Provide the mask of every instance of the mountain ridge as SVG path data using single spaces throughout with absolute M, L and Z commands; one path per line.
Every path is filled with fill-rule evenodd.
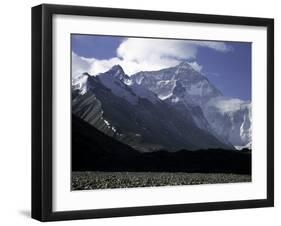
M 164 109 L 174 108 L 178 115 L 173 117 L 181 116 L 184 120 L 180 120 L 182 124 L 186 124 L 185 120 L 192 124 L 190 128 L 193 128 L 196 124 L 196 130 L 199 137 L 202 136 L 202 143 L 204 137 L 201 133 L 208 134 L 216 140 L 218 140 L 217 144 L 227 147 L 239 146 L 242 149 L 244 146 L 251 147 L 244 144 L 251 140 L 251 120 L 248 120 L 249 116 L 243 121 L 242 119 L 247 112 L 250 114 L 250 107 L 243 113 L 234 113 L 239 111 L 237 110 L 232 114 L 218 111 L 221 109 L 212 101 L 223 98 L 222 93 L 214 86 L 210 83 L 208 79 L 198 72 L 193 69 L 186 61 L 174 67 L 163 69 L 158 71 L 146 72 L 140 72 L 130 76 L 126 75 L 120 65 L 116 65 L 106 72 L 95 76 L 89 76 L 89 74 L 84 73 L 81 79 L 81 83 L 73 84 L 73 90 L 79 92 L 78 96 L 81 97 L 90 92 L 102 103 L 107 110 L 102 113 L 108 116 L 112 111 L 106 102 L 105 96 L 110 97 L 120 102 L 124 102 L 124 105 L 116 105 L 116 103 L 112 103 L 113 106 L 121 108 L 130 108 L 133 112 L 137 112 L 129 105 L 140 106 L 146 113 L 138 115 L 144 119 L 150 110 L 155 114 L 161 115 L 168 121 L 166 116 L 156 108 L 160 106 Z M 245 137 L 243 134 L 238 140 L 238 128 L 243 123 L 248 125 L 245 126 Z M 98 91 L 97 86 L 103 86 L 103 91 L 96 96 Z M 238 118 L 239 124 L 238 126 L 233 123 L 235 118 Z M 113 123 L 112 128 L 116 129 L 121 126 Z M 225 125 L 225 130 L 220 130 L 219 124 Z M 120 120 L 121 114 L 118 119 L 107 120 L 108 124 L 112 121 Z M 130 115 L 130 112 L 122 110 L 123 113 Z M 180 129 L 180 134 L 187 133 Z M 235 127 L 234 131 L 231 131 L 231 126 Z M 171 128 L 161 127 L 169 131 Z M 150 109 L 155 109 L 155 112 L 148 109 L 148 104 Z M 154 119 L 155 123 L 160 120 Z M 76 110 L 74 104 L 72 109 Z M 135 128 L 133 133 L 137 134 Z M 201 143 L 198 148 L 202 148 Z M 229 102 L 233 99 L 228 99 Z

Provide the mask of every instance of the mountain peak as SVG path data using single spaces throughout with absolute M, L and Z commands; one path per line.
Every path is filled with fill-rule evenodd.
M 87 72 L 85 72 L 81 75 L 83 76 L 90 77 L 91 75 Z
M 112 72 L 120 73 L 124 74 L 124 71 L 122 67 L 118 64 L 115 65 L 108 70 Z
M 182 61 L 181 63 L 177 65 L 177 67 L 186 68 L 192 68 L 189 62 L 187 61 Z
M 72 78 L 72 88 L 73 90 L 77 90 L 81 95 L 84 95 L 87 91 L 87 81 L 89 77 L 92 77 L 86 72 L 74 78 Z
M 130 80 L 129 76 L 125 74 L 125 73 L 122 67 L 118 64 L 110 68 L 107 72 L 106 72 L 102 74 L 106 74 L 106 75 L 117 79 L 123 82 L 128 81 L 126 80 Z

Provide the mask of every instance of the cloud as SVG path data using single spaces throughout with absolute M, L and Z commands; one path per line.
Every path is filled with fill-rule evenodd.
M 107 60 L 100 60 L 92 58 L 91 61 L 92 62 L 91 66 L 89 70 L 89 74 L 93 75 L 97 75 L 97 74 L 105 72 L 111 68 L 113 66 L 119 64 L 121 64 L 121 60 L 119 58 L 115 57 Z
M 189 43 L 199 47 L 205 47 L 210 48 L 217 51 L 222 52 L 228 52 L 232 50 L 231 46 L 230 46 L 223 42 L 217 41 L 188 41 Z
M 191 62 L 189 62 L 189 63 L 194 70 L 200 72 L 201 72 L 202 68 L 202 65 L 199 64 L 195 61 Z
M 229 46 L 223 42 L 202 41 L 182 40 L 152 39 L 128 38 L 123 41 L 116 50 L 116 57 L 105 60 L 100 60 L 93 58 L 88 58 L 80 57 L 73 52 L 73 63 L 72 67 L 73 73 L 73 77 L 79 73 L 88 72 L 93 76 L 106 71 L 116 64 L 121 65 L 127 75 L 131 75 L 140 71 L 149 71 L 158 70 L 169 67 L 175 66 L 184 60 L 188 60 L 193 68 L 200 72 L 202 69 L 202 65 L 197 64 L 196 59 L 198 48 L 209 48 L 221 52 L 227 52 L 231 50 Z
M 90 69 L 93 62 L 90 59 L 79 56 L 73 52 L 72 53 L 72 79 L 74 79 L 78 77 L 83 73 L 85 72 L 89 72 Z
M 173 58 L 179 59 L 194 58 L 197 52 L 194 44 L 190 45 L 186 41 L 176 40 L 153 39 L 149 39 L 129 38 L 122 42 L 117 51 L 117 55 L 122 58 L 128 60 L 144 61 L 153 60 L 159 60 L 162 58 L 166 59 Z
M 78 55 L 74 52 L 72 52 L 72 80 L 78 79 L 81 75 L 82 74 L 86 72 L 90 74 L 91 75 L 96 75 L 98 74 L 106 71 L 116 64 L 120 64 L 121 62 L 119 58 L 112 58 L 108 60 L 100 60 L 93 58 L 88 58 L 82 57 Z

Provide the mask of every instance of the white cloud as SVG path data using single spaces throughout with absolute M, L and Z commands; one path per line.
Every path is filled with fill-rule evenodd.
M 121 60 L 119 58 L 115 57 L 107 60 L 100 60 L 92 58 L 91 60 L 92 62 L 91 66 L 89 70 L 89 74 L 93 75 L 97 75 L 97 74 L 105 72 L 111 68 L 113 66 L 121 63 Z
M 72 74 L 75 76 L 80 73 L 87 72 L 93 76 L 106 71 L 116 64 L 121 65 L 127 75 L 131 75 L 140 71 L 149 71 L 158 70 L 169 67 L 175 66 L 184 60 L 191 60 L 191 66 L 196 70 L 200 72 L 202 69 L 202 65 L 200 65 L 195 61 L 199 47 L 211 48 L 216 51 L 223 52 L 231 51 L 230 47 L 223 42 L 199 41 L 152 39 L 128 38 L 121 43 L 116 52 L 117 57 L 106 60 L 100 60 L 93 58 L 88 58 L 80 57 L 74 53 L 73 54 Z
M 138 61 L 138 62 L 151 60 L 154 61 L 160 60 L 162 58 L 175 58 L 180 59 L 195 58 L 197 50 L 194 44 L 190 45 L 187 41 L 175 40 L 153 39 L 149 39 L 129 38 L 122 42 L 118 49 L 117 48 L 117 53 L 119 57 L 125 59 L 125 60 Z
M 193 69 L 199 72 L 201 72 L 202 68 L 202 65 L 199 64 L 195 61 L 191 62 L 189 62 L 189 63 Z
M 78 77 L 83 73 L 85 72 L 89 72 L 90 68 L 91 68 L 92 62 L 90 59 L 79 56 L 73 52 L 72 53 L 72 80 L 74 80 Z
M 210 48 L 217 51 L 222 52 L 227 52 L 232 50 L 232 48 L 230 46 L 223 42 L 215 41 L 187 41 L 191 44 L 201 47 L 205 47 Z

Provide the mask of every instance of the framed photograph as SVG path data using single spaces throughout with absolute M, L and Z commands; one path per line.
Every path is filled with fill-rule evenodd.
M 41 221 L 46 221 L 174 213 L 185 212 L 267 207 L 274 206 L 274 23 L 273 19 L 152 11 L 43 4 L 32 8 L 32 217 Z

